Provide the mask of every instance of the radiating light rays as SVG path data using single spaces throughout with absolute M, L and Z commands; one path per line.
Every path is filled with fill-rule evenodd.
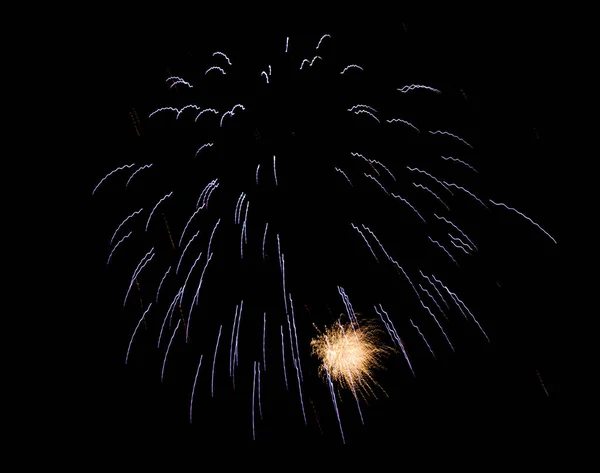
M 369 321 L 360 320 L 360 324 L 339 321 L 326 328 L 311 340 L 312 353 L 320 360 L 319 373 L 324 377 L 343 388 L 351 391 L 354 395 L 369 396 L 374 394 L 377 383 L 375 379 L 375 372 L 383 367 L 384 360 L 393 351 L 381 339 L 381 332 L 380 327 Z
M 285 51 L 278 42 L 278 54 L 289 60 L 256 61 L 255 68 L 242 75 L 239 69 L 252 64 L 251 59 L 216 51 L 189 76 L 170 75 L 164 84 L 174 104 L 149 109 L 143 119 L 190 133 L 184 140 L 171 143 L 173 154 L 144 165 L 128 164 L 109 171 L 95 186 L 92 193 L 124 191 L 116 227 L 111 226 L 108 262 L 114 275 L 119 264 L 126 268 L 124 308 L 135 312 L 134 329 L 126 349 L 125 361 L 131 366 L 147 321 L 153 317 L 163 363 L 157 371 L 162 381 L 177 359 L 167 362 L 169 352 L 180 343 L 193 355 L 193 369 L 189 374 L 189 423 L 193 408 L 212 409 L 202 401 L 228 393 L 247 408 L 245 417 L 252 440 L 260 440 L 264 424 L 277 415 L 269 402 L 263 404 L 261 396 L 288 398 L 301 429 L 315 420 L 305 408 L 314 404 L 315 377 L 330 395 L 327 405 L 316 402 L 318 409 L 334 409 L 342 441 L 346 442 L 343 392 L 353 397 L 351 409 L 357 409 L 361 423 L 369 423 L 363 400 L 383 391 L 377 380 L 378 370 L 399 367 L 399 375 L 417 379 L 423 358 L 430 363 L 461 349 L 454 330 L 465 319 L 489 341 L 494 341 L 481 306 L 469 309 L 471 298 L 463 295 L 466 284 L 454 285 L 453 276 L 468 279 L 469 262 L 483 252 L 475 227 L 479 213 L 489 212 L 488 202 L 522 216 L 556 243 L 555 239 L 523 213 L 480 194 L 476 135 L 451 133 L 452 123 L 436 122 L 436 101 L 447 99 L 440 89 L 418 84 L 391 87 L 387 99 L 369 101 L 379 80 L 368 67 L 334 60 L 328 43 L 336 38 L 324 33 L 313 50 L 295 51 L 299 43 L 285 37 Z M 346 287 L 345 276 L 377 285 L 367 274 L 358 275 L 363 264 L 372 268 L 373 279 L 388 277 L 393 292 L 403 293 L 394 303 L 410 307 L 407 311 L 395 310 L 390 300 L 380 300 L 358 284 Z M 347 315 L 336 321 L 316 309 L 312 316 L 302 312 L 313 279 L 325 280 L 322 299 L 332 299 Z M 262 108 L 264 99 L 292 103 L 289 96 L 311 81 L 310 107 L 277 115 L 273 106 Z M 344 87 L 352 81 L 352 96 L 314 95 L 322 78 Z M 339 254 L 313 257 L 311 249 L 323 247 L 328 239 L 339 249 Z M 205 101 L 214 85 L 233 88 L 223 100 Z M 151 294 L 151 304 L 128 304 L 133 289 Z M 427 107 L 417 110 L 403 109 L 413 99 L 425 98 Z M 316 219 L 315 201 L 333 214 Z M 361 302 L 355 304 L 364 315 L 357 314 L 349 298 L 359 294 Z M 326 123 L 337 132 L 328 135 L 315 123 Z M 166 188 L 159 187 L 162 177 L 174 177 Z M 328 193 L 315 183 L 330 179 Z M 299 231 L 313 240 L 297 243 Z M 359 94 L 363 79 L 369 94 Z M 356 147 L 354 139 L 359 135 L 367 137 Z M 420 154 L 419 146 L 436 150 Z M 440 152 L 446 145 L 453 156 Z M 246 132 L 254 138 L 244 142 Z M 297 123 L 288 127 L 291 116 Z

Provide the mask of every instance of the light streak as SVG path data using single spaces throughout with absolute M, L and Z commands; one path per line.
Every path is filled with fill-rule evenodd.
M 263 330 L 262 345 L 263 361 L 263 365 L 265 372 L 266 370 L 266 348 L 265 350 L 266 342 L 266 312 L 264 312 L 263 319 Z
M 158 303 L 158 301 L 160 290 L 165 280 L 171 269 L 171 266 L 169 266 L 165 272 L 162 278 L 157 289 L 157 295 L 156 293 L 155 303 Z
M 173 194 L 173 192 L 171 191 L 159 200 L 154 207 L 151 212 L 149 216 L 146 224 L 145 231 L 147 231 L 151 219 L 156 209 L 162 202 Z
M 236 303 L 236 305 L 232 327 L 231 339 L 230 344 L 230 356 L 229 361 L 230 375 L 233 379 L 233 351 L 235 334 L 236 324 L 238 316 L 238 309 L 239 307 Z
M 362 104 L 358 104 L 354 105 L 346 110 L 352 112 L 356 110 L 354 109 L 368 109 L 373 112 L 377 113 L 377 110 L 374 108 L 368 105 Z
M 442 220 L 450 225 L 458 231 L 459 231 L 462 236 L 465 237 L 474 248 L 477 249 L 477 247 L 471 239 L 457 226 L 451 221 L 442 216 L 441 217 L 434 213 L 433 215 L 437 218 L 441 220 Z
M 325 367 L 326 376 L 328 384 L 330 389 L 330 393 L 334 406 L 334 408 L 338 422 L 340 430 L 342 441 L 345 445 L 345 440 L 339 412 L 336 399 L 332 380 L 329 371 Z
M 433 239 L 429 236 L 428 239 L 435 244 L 446 253 L 451 260 L 458 266 L 459 266 L 458 263 L 449 251 L 438 241 Z
M 179 327 L 181 320 L 179 318 L 176 326 L 173 332 L 166 350 L 165 355 L 163 361 L 161 372 L 161 382 L 163 381 L 164 377 L 164 372 L 168 354 L 174 338 Z
M 212 241 L 213 237 L 218 225 L 219 225 L 221 219 L 219 218 L 215 224 L 212 231 L 210 236 L 209 239 L 207 250 L 207 254 L 208 254 L 212 255 L 211 248 Z
M 390 195 L 394 198 L 401 200 L 403 202 L 411 208 L 424 223 L 426 223 L 425 219 L 423 217 L 410 202 L 401 196 L 392 192 Z
M 419 282 L 419 287 L 424 293 L 428 295 L 428 296 L 434 303 L 438 309 L 446 319 L 448 318 L 437 301 L 426 288 L 424 288 Z
M 538 370 L 536 370 L 536 373 L 540 382 L 541 385 L 547 397 L 549 397 L 549 393 L 544 383 Z
M 347 66 L 340 72 L 340 74 L 344 74 L 345 73 L 350 69 L 357 69 L 363 71 L 363 68 L 360 66 L 355 64 L 351 64 Z
M 413 182 L 413 185 L 418 188 L 420 188 L 428 192 L 438 200 L 441 204 L 445 206 L 448 211 L 450 211 L 450 209 L 448 206 L 437 194 L 427 187 Z
M 390 194 L 390 193 L 379 180 L 372 175 L 370 174 L 364 173 L 365 177 L 366 177 L 374 181 L 383 191 L 383 192 L 389 196 Z
M 430 131 L 428 132 L 435 135 L 437 134 L 449 136 L 463 143 L 469 147 L 469 148 L 473 148 L 473 146 L 467 142 L 462 138 L 450 132 L 437 130 L 435 131 Z
M 454 194 L 452 192 L 444 182 L 426 171 L 423 170 L 415 167 L 406 166 L 406 168 L 410 170 L 410 171 L 414 171 L 425 175 L 432 179 L 446 190 L 452 195 Z
M 196 265 L 201 258 L 203 253 L 201 251 L 196 258 L 194 262 L 190 268 L 187 275 L 183 285 L 181 287 L 181 299 L 183 299 L 183 296 L 189 279 Z
M 92 195 L 94 195 L 99 186 L 110 176 L 116 172 L 117 172 L 121 170 L 133 167 L 136 163 L 132 163 L 132 164 L 120 166 L 115 169 L 111 171 L 102 178 L 94 188 L 92 192 Z
M 122 237 L 115 245 L 112 249 L 110 253 L 106 264 L 108 265 L 116 248 L 126 239 L 131 236 L 132 232 L 131 230 L 130 232 Z
M 478 174 L 480 173 L 472 166 L 464 161 L 461 160 L 456 158 L 450 157 L 451 156 L 447 157 L 441 156 L 442 159 L 447 161 L 450 160 L 462 164 L 473 171 Z
M 545 230 L 538 224 L 535 222 L 530 218 L 521 212 L 503 203 L 499 202 L 494 202 L 493 200 L 489 199 L 491 203 L 497 206 L 501 206 L 515 212 L 527 220 L 539 229 L 547 236 L 557 245 L 557 241 Z
M 220 72 L 224 75 L 226 75 L 226 73 L 224 69 L 218 66 L 213 66 L 211 67 L 210 67 L 206 70 L 205 75 L 206 75 L 211 71 L 216 70 Z
M 285 357 L 284 340 L 283 325 L 281 325 L 280 328 L 281 337 L 282 351 L 281 349 L 282 357 L 282 361 L 284 376 L 285 385 L 287 391 L 289 388 L 288 389 L 287 373 L 286 368 Z
M 427 90 L 432 91 L 438 94 L 441 94 L 441 91 L 435 88 L 429 86 L 416 84 L 410 84 L 412 85 L 407 85 L 397 89 L 399 91 L 403 93 L 407 93 L 407 92 L 419 89 L 423 89 Z
M 201 353 L 197 367 L 196 373 L 194 379 L 190 401 L 189 418 L 189 422 L 192 423 L 192 413 L 195 391 L 197 380 L 201 365 L 203 356 Z
M 225 58 L 227 62 L 227 64 L 231 66 L 232 64 L 229 58 L 225 53 L 218 51 L 217 51 L 213 53 L 213 56 L 221 56 Z
M 233 117 L 235 114 L 235 110 L 238 108 L 242 108 L 240 109 L 245 110 L 245 108 L 244 106 L 240 104 L 237 104 L 233 106 L 231 110 L 224 112 L 220 120 L 220 127 L 222 127 L 224 118 L 227 116 Z
M 166 325 L 166 321 L 172 313 L 173 310 L 178 301 L 179 301 L 182 294 L 182 290 L 180 287 L 180 289 L 175 296 L 170 304 L 162 323 L 157 343 L 157 348 L 160 348 L 160 344 L 165 325 Z
M 258 398 L 259 414 L 262 421 L 263 416 L 262 412 L 261 393 L 261 377 L 260 379 L 261 373 L 260 362 L 257 362 L 257 376 L 258 378 L 257 393 Z
M 209 143 L 202 144 L 198 149 L 195 154 L 195 157 L 197 157 L 197 156 L 200 152 L 201 151 L 206 148 L 211 147 L 215 144 L 211 142 L 207 142 Z
M 128 346 L 125 359 L 125 364 L 127 364 L 130 351 L 133 340 L 141 323 L 150 309 L 152 305 L 152 303 L 151 302 L 143 313 L 136 326 L 134 330 L 130 340 Z
M 354 223 L 351 223 L 352 228 L 354 228 L 361 236 L 367 245 L 373 256 L 378 263 L 379 261 L 373 250 L 373 249 L 363 233 L 362 232 Z
M 430 345 L 421 331 L 418 326 L 414 324 L 414 323 L 411 318 L 410 320 L 411 324 L 418 332 L 421 337 L 428 348 L 434 359 L 436 359 L 435 354 L 432 349 Z
M 218 115 L 219 113 L 220 112 L 215 109 L 211 108 L 206 108 L 208 109 L 204 109 L 199 112 L 194 121 L 196 122 L 200 116 L 201 116 L 205 113 L 212 113 Z
M 176 269 L 175 274 L 178 274 L 179 268 L 182 260 L 186 252 L 190 245 L 193 241 L 199 234 L 199 229 L 190 239 L 184 248 L 184 249 L 181 254 Z
M 256 378 L 256 361 L 254 361 L 253 366 L 253 377 L 252 398 L 252 437 L 254 441 L 255 439 L 255 429 L 254 420 L 255 406 Z
M 337 167 L 334 167 L 334 170 L 342 174 L 345 178 L 351 187 L 353 187 L 353 185 L 352 183 L 344 171 Z
M 320 49 L 319 48 L 324 38 L 330 38 L 332 37 L 328 34 L 324 34 L 319 40 L 317 45 L 316 48 L 316 49 Z
M 203 208 L 202 206 L 196 209 L 189 218 L 185 225 L 180 237 L 178 244 L 178 246 L 181 246 L 181 243 L 189 225 L 190 225 L 191 222 L 196 216 Z
M 151 168 L 152 166 L 152 164 L 148 164 L 140 167 L 132 173 L 126 183 L 125 187 L 127 188 L 131 180 L 135 175 L 142 170 Z
M 138 276 L 140 272 L 147 263 L 153 258 L 154 254 L 154 247 L 145 254 L 142 258 L 134 271 L 127 291 L 124 299 L 123 306 L 125 306 L 128 296 L 135 280 Z
M 361 114 L 365 114 L 372 117 L 375 120 L 379 123 L 380 123 L 380 121 L 373 113 L 368 110 L 362 109 L 358 109 L 360 110 L 354 110 L 354 113 L 358 115 Z
M 421 301 L 420 301 L 422 306 L 427 310 L 434 320 L 438 326 L 443 335 L 453 352 L 455 351 L 455 350 L 447 335 L 445 331 L 441 325 L 438 320 L 428 306 L 427 306 Z
M 218 333 L 217 340 L 215 345 L 215 349 L 213 359 L 212 371 L 211 380 L 211 397 L 214 397 L 214 384 L 215 368 L 217 353 L 220 338 L 222 329 L 222 325 L 220 325 Z
M 443 181 L 446 185 L 454 187 L 459 189 L 466 193 L 472 197 L 477 201 L 484 207 L 489 210 L 489 209 L 485 203 L 474 194 L 470 191 L 463 187 L 456 184 L 445 181 Z
M 265 228 L 263 236 L 262 245 L 262 256 L 263 262 L 265 259 L 265 244 L 268 226 L 268 222 L 265 223 Z
M 398 118 L 386 119 L 387 123 L 401 123 L 406 125 L 412 128 L 419 133 L 420 133 L 420 130 L 413 124 L 405 120 Z
M 166 79 L 166 83 L 170 80 L 174 80 L 173 81 L 170 86 L 170 89 L 178 84 L 182 84 L 187 86 L 190 88 L 194 88 L 191 84 L 180 77 L 174 76 L 172 76 Z

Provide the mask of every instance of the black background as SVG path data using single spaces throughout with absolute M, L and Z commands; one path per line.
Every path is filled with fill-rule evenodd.
M 531 37 L 515 30 L 509 43 L 485 42 L 484 26 L 464 20 L 400 20 L 392 26 L 354 28 L 334 22 L 327 27 L 279 28 L 242 26 L 226 28 L 221 21 L 193 30 L 188 21 L 162 28 L 140 20 L 129 23 L 112 37 L 107 24 L 106 46 L 97 47 L 96 91 L 87 92 L 95 110 L 87 128 L 92 134 L 81 183 L 79 226 L 77 241 L 80 322 L 68 325 L 67 339 L 76 346 L 68 353 L 64 386 L 73 386 L 63 398 L 73 421 L 72 443 L 93 458 L 115 461 L 123 455 L 145 464 L 158 458 L 194 466 L 214 461 L 220 464 L 290 465 L 307 457 L 316 460 L 326 453 L 345 465 L 403 459 L 411 464 L 433 459 L 442 465 L 451 458 L 496 458 L 519 451 L 551 452 L 549 446 L 562 443 L 564 412 L 559 408 L 565 390 L 564 325 L 571 285 L 567 280 L 565 174 L 559 163 L 557 138 L 561 130 L 556 118 L 559 103 L 549 71 L 554 67 L 548 60 L 550 45 L 541 40 L 544 27 Z M 120 218 L 106 211 L 115 200 L 98 201 L 90 192 L 108 170 L 132 161 L 150 127 L 142 118 L 142 137 L 137 136 L 129 114 L 133 109 L 141 115 L 161 105 L 166 70 L 189 68 L 215 50 L 243 50 L 242 65 L 254 72 L 270 56 L 263 51 L 284 37 L 313 44 L 325 33 L 330 33 L 350 62 L 381 66 L 385 86 L 435 82 L 452 90 L 459 105 L 456 120 L 472 126 L 485 194 L 522 210 L 558 240 L 558 246 L 517 216 L 491 207 L 499 226 L 481 236 L 494 251 L 484 255 L 486 280 L 475 282 L 484 289 L 475 305 L 484 308 L 490 343 L 470 324 L 453 328 L 455 353 L 450 353 L 440 339 L 434 348 L 439 357 L 434 363 L 421 351 L 413 361 L 417 376 L 413 378 L 399 355 L 379 378 L 389 395 L 362 407 L 366 425 L 362 425 L 348 397 L 342 419 L 347 445 L 342 445 L 329 394 L 320 381 L 311 380 L 316 410 L 304 398 L 309 425 L 304 427 L 291 370 L 288 366 L 289 394 L 281 389 L 281 376 L 263 380 L 265 420 L 256 423 L 257 442 L 252 442 L 250 416 L 251 375 L 240 375 L 235 393 L 224 378 L 211 399 L 207 374 L 212 361 L 212 348 L 204 350 L 203 374 L 194 406 L 194 425 L 188 424 L 187 411 L 197 351 L 185 352 L 182 338 L 167 365 L 167 378 L 160 383 L 160 368 L 165 349 L 155 350 L 150 341 L 134 346 L 129 366 L 124 364 L 124 353 L 141 308 L 122 309 L 123 284 L 127 285 L 128 270 L 106 269 L 107 242 Z M 221 348 L 228 347 L 232 310 L 226 309 Z M 153 151 L 164 156 L 169 150 L 167 131 Z M 217 323 L 206 337 L 206 346 L 214 347 Z M 457 89 L 463 89 L 467 99 L 460 102 Z M 339 305 L 336 292 L 325 296 Z M 383 101 L 384 94 L 373 93 L 373 99 Z M 327 220 L 331 208 L 317 218 Z M 309 273 L 315 278 L 321 272 L 316 268 Z M 269 121 L 264 129 L 279 126 Z M 294 235 L 303 240 L 302 228 Z M 394 75 L 406 80 L 396 84 Z

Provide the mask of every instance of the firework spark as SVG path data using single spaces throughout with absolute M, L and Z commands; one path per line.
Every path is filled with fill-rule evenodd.
M 464 304 L 463 289 L 474 259 L 484 252 L 478 218 L 493 218 L 487 202 L 520 215 L 557 243 L 540 225 L 516 209 L 480 194 L 478 142 L 466 125 L 446 123 L 445 116 L 446 87 L 401 83 L 378 95 L 386 82 L 365 63 L 364 67 L 334 58 L 333 37 L 324 33 L 317 42 L 319 52 L 296 49 L 300 42 L 285 40 L 285 51 L 266 62 L 252 64 L 253 58 L 216 51 L 199 70 L 184 77 L 169 74 L 166 83 L 172 102 L 148 104 L 144 122 L 135 116 L 135 133 L 144 141 L 154 130 L 170 149 L 163 157 L 158 148 L 134 159 L 153 161 L 141 165 L 129 164 L 111 169 L 96 185 L 91 194 L 102 200 L 118 183 L 127 196 L 117 201 L 117 216 L 110 222 L 108 268 L 113 276 L 119 266 L 125 275 L 123 307 L 137 311 L 124 361 L 134 364 L 129 351 L 142 345 L 145 330 L 156 327 L 159 349 L 163 337 L 169 341 L 158 372 L 163 380 L 168 354 L 182 342 L 196 357 L 188 379 L 191 390 L 189 422 L 195 395 L 210 391 L 210 400 L 226 389 L 239 390 L 241 402 L 251 402 L 251 438 L 260 436 L 256 415 L 267 420 L 270 402 L 261 403 L 261 397 L 291 396 L 300 405 L 303 423 L 309 425 L 304 401 L 314 406 L 310 378 L 318 374 L 330 392 L 343 440 L 341 392 L 352 395 L 364 424 L 360 402 L 386 392 L 377 372 L 387 368 L 386 358 L 397 354 L 412 375 L 419 371 L 419 351 L 430 360 L 455 352 L 454 318 L 473 322 L 489 343 L 486 318 L 479 322 L 481 307 Z M 338 289 L 345 314 L 335 322 L 322 311 Z M 355 307 L 372 307 L 378 316 L 355 314 L 349 296 L 362 292 Z M 136 289 L 154 303 L 129 304 Z M 412 97 L 426 97 L 426 106 L 411 109 Z M 202 352 L 213 359 L 211 369 L 201 370 Z M 314 307 L 310 322 L 297 309 Z M 229 342 L 228 367 L 222 345 L 222 336 Z M 232 385 L 221 387 L 220 382 L 228 372 Z M 373 270 L 357 271 L 363 265 Z
M 373 395 L 375 386 L 379 386 L 374 377 L 375 371 L 382 369 L 384 360 L 395 351 L 392 347 L 385 345 L 380 338 L 381 332 L 380 327 L 369 320 L 363 320 L 360 325 L 350 322 L 343 323 L 339 320 L 311 340 L 312 353 L 317 356 L 320 361 L 319 373 L 325 379 L 329 378 L 341 388 L 351 390 L 355 397 Z

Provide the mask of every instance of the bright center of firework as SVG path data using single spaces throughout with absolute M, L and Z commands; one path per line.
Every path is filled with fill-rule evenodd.
M 343 371 L 350 372 L 354 371 L 358 376 L 364 369 L 364 365 L 368 364 L 368 353 L 365 346 L 361 344 L 361 340 L 354 333 L 349 336 L 338 337 L 338 339 L 333 341 L 335 348 L 327 349 L 325 364 L 331 368 L 329 372 L 336 372 Z
M 329 327 L 311 341 L 312 351 L 321 359 L 320 374 L 324 377 L 330 376 L 332 381 L 345 388 L 350 388 L 353 392 L 366 390 L 371 391 L 370 384 L 374 383 L 373 371 L 381 366 L 381 360 L 393 350 L 389 347 L 383 344 L 379 338 L 379 332 L 376 326 L 365 323 L 360 325 L 349 323 L 344 325 L 339 322 Z

